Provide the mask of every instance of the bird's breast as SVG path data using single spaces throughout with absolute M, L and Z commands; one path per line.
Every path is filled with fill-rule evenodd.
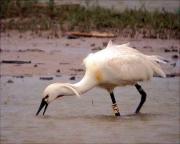
M 98 83 L 102 82 L 103 80 L 103 76 L 102 72 L 98 69 L 96 69 L 95 72 L 95 78 Z

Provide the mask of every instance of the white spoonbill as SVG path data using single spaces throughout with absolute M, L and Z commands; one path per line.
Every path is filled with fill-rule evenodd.
M 106 89 L 109 93 L 111 97 L 112 103 L 112 107 L 116 116 L 120 116 L 119 110 L 113 92 L 114 88 L 118 86 L 134 85 L 137 89 L 141 96 L 141 100 L 135 112 L 139 113 L 140 110 L 146 99 L 146 93 L 138 83 L 138 82 L 142 81 L 149 80 L 154 76 L 158 76 L 165 77 L 165 74 L 158 64 L 160 62 L 164 63 L 160 56 L 150 56 L 143 54 L 137 50 L 130 47 L 129 43 L 120 45 L 111 44 L 113 43 L 110 40 L 106 48 L 102 50 L 95 53 L 90 54 L 84 59 L 84 63 L 86 68 L 85 74 L 81 81 L 74 84 L 66 83 L 54 83 L 47 86 L 44 91 L 42 101 L 36 114 L 37 116 L 44 106 L 43 116 L 49 103 L 56 99 L 60 97 L 76 95 L 79 96 L 84 93 L 97 86 Z

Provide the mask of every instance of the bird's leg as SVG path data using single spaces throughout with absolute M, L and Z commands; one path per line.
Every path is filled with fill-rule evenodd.
M 120 116 L 119 109 L 116 103 L 116 98 L 115 100 L 114 93 L 112 92 L 110 92 L 110 94 L 112 102 L 112 107 L 115 114 L 115 116 Z
M 139 84 L 136 83 L 135 86 L 138 91 L 141 95 L 141 100 L 136 110 L 136 113 L 139 113 L 140 110 L 146 100 L 146 93 Z

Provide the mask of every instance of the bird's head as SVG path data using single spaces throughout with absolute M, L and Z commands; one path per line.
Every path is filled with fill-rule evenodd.
M 49 103 L 61 97 L 66 96 L 77 95 L 79 98 L 80 96 L 79 94 L 73 85 L 72 84 L 64 83 L 53 83 L 55 84 L 51 84 L 46 87 L 43 93 L 43 97 L 41 103 L 37 112 L 36 115 L 38 115 L 40 111 L 44 108 L 43 116 L 45 113 Z

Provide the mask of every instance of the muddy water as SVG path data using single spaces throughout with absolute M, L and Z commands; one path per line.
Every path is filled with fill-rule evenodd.
M 68 76 L 60 77 L 54 77 L 54 80 L 50 81 L 46 81 L 40 80 L 38 76 L 21 78 L 7 77 L 1 77 L 1 98 L 0 102 L 1 106 L 1 122 L 0 126 L 1 134 L 1 143 L 14 143 L 12 144 L 20 143 L 50 143 L 54 144 L 65 143 L 86 143 L 143 143 L 180 143 L 179 135 L 180 133 L 179 124 L 180 120 L 179 113 L 179 78 L 168 78 L 164 79 L 156 78 L 150 82 L 142 84 L 148 95 L 147 101 L 142 109 L 142 113 L 137 115 L 133 114 L 140 99 L 139 95 L 134 87 L 119 88 L 115 90 L 116 97 L 122 116 L 118 118 L 114 117 L 111 108 L 111 101 L 106 91 L 96 88 L 83 95 L 81 98 L 71 97 L 62 98 L 50 104 L 45 116 L 41 116 L 36 117 L 35 115 L 41 99 L 41 93 L 47 84 L 57 81 L 68 82 Z M 8 80 L 12 80 L 14 83 L 7 83 Z M 82 78 L 80 75 L 78 79 Z

